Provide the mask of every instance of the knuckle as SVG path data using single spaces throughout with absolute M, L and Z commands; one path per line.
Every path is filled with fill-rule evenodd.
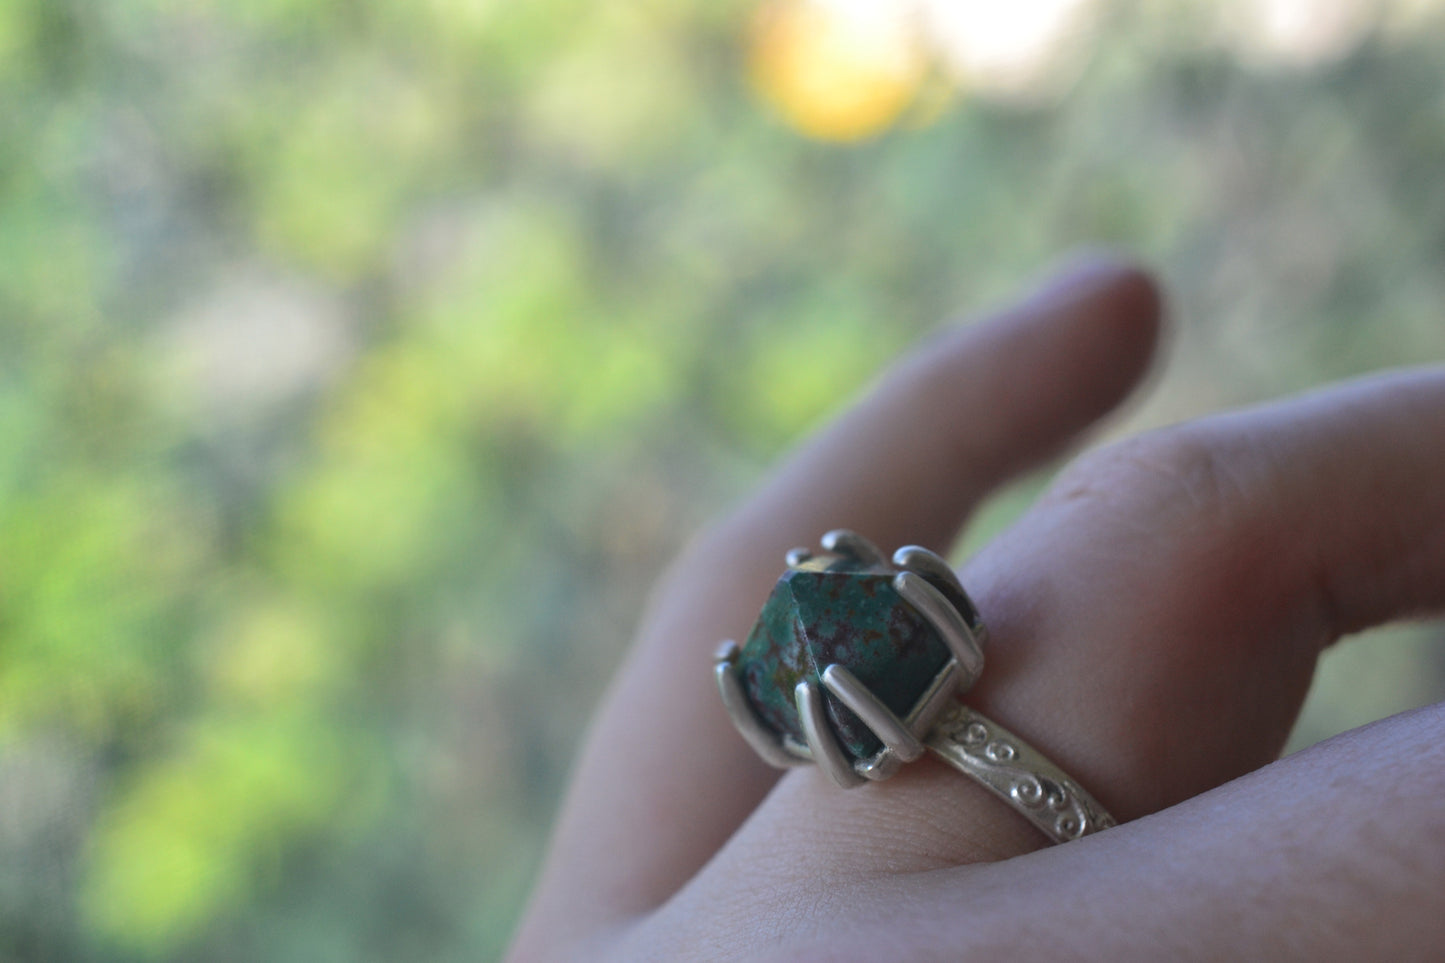
M 1255 493 L 1240 468 L 1238 445 L 1220 433 L 1195 424 L 1164 429 L 1118 442 L 1083 456 L 1063 473 L 1049 494 L 1051 499 L 1061 502 L 1083 501 L 1113 507 L 1173 535 L 1185 530 L 1230 528 L 1254 514 Z

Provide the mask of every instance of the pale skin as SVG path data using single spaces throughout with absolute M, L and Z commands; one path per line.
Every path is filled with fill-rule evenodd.
M 812 766 L 782 774 L 759 762 L 728 721 L 710 671 L 719 640 L 745 637 L 789 550 L 841 525 L 889 550 L 912 542 L 946 553 L 979 500 L 1002 482 L 1079 444 L 1081 434 L 1124 400 L 1149 368 L 1161 321 L 1157 288 L 1140 269 L 1095 256 L 997 317 L 944 332 L 893 367 L 862 400 L 797 451 L 750 501 L 696 540 L 665 576 L 588 734 L 538 887 L 512 947 L 511 960 L 1239 960 L 1440 959 L 1445 943 L 1445 704 L 1390 718 L 1278 761 L 1324 647 L 1369 625 L 1445 610 L 1445 367 L 1390 372 L 1243 411 L 1220 414 L 1098 448 L 1076 459 L 1024 518 L 968 562 L 961 576 L 991 628 L 987 668 L 966 701 L 1032 743 L 1092 792 L 1123 824 L 1091 838 L 1053 847 L 1005 803 L 929 757 L 887 782 L 843 792 Z

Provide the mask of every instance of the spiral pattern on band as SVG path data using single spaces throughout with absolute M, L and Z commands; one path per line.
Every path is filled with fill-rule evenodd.
M 1114 820 L 1080 787 L 1025 743 L 961 704 L 955 702 L 936 725 L 935 736 L 948 740 L 943 746 L 933 746 L 951 764 L 977 779 L 1006 800 L 1057 841 L 1066 841 L 1114 825 Z

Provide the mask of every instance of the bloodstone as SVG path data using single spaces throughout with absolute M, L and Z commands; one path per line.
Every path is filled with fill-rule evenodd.
M 760 719 L 773 729 L 806 743 L 796 709 L 794 689 L 801 680 L 814 679 L 821 688 L 821 672 L 834 662 L 848 669 L 900 718 L 905 718 L 949 659 L 950 651 L 934 630 L 892 587 L 895 570 L 839 556 L 820 555 L 785 572 L 775 587 L 740 653 L 737 665 L 749 698 Z M 869 758 L 883 746 L 870 729 L 851 711 L 827 693 L 827 714 L 844 750 L 857 759 Z

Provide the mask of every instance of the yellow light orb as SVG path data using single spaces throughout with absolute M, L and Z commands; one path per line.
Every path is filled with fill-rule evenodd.
M 895 0 L 769 0 L 758 13 L 752 35 L 752 76 L 755 86 L 789 124 L 808 136 L 831 141 L 856 141 L 873 135 L 893 124 L 910 103 L 923 78 L 927 61 L 910 15 L 912 6 Z

